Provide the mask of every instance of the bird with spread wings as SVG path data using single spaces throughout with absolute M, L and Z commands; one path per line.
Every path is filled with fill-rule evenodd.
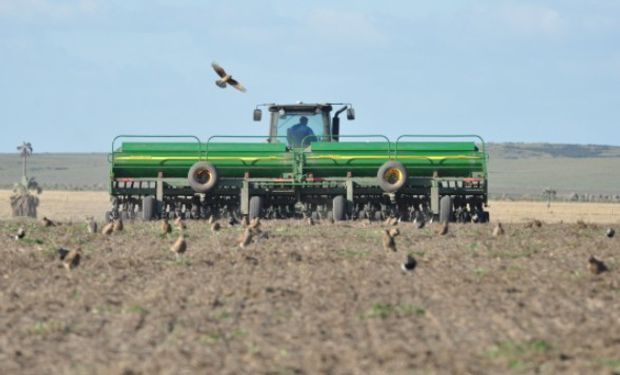
M 213 61 L 212 66 L 213 68 L 220 78 L 214 83 L 221 88 L 225 88 L 227 84 L 231 85 L 233 87 L 242 92 L 246 92 L 246 88 L 229 74 L 219 65 Z

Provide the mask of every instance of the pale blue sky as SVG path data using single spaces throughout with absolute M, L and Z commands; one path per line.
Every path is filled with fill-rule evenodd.
M 113 137 L 120 133 L 194 134 L 204 139 L 213 134 L 266 134 L 266 127 L 250 121 L 254 104 L 268 102 L 311 102 L 342 101 L 354 103 L 358 120 L 343 123 L 343 132 L 359 134 L 382 133 L 392 137 L 405 133 L 438 134 L 477 133 L 489 141 L 588 143 L 620 145 L 620 0 L 499 1 L 327 1 L 53 0 L 0 0 L 0 152 L 12 152 L 22 140 L 32 141 L 35 151 L 108 151 Z M 216 87 L 210 63 L 217 60 L 249 89 L 246 94 Z

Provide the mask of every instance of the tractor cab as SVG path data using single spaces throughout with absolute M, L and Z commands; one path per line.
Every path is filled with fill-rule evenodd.
M 260 121 L 262 117 L 262 112 L 259 106 L 266 106 L 271 115 L 270 118 L 270 128 L 268 141 L 271 143 L 285 143 L 291 148 L 304 148 L 315 142 L 338 142 L 340 120 L 339 115 L 346 110 L 348 119 L 352 121 L 355 117 L 354 109 L 350 104 L 338 103 L 309 104 L 301 103 L 287 105 L 269 104 L 265 104 L 258 106 L 254 111 L 254 121 Z M 334 106 L 341 106 L 334 114 L 331 118 L 331 112 Z

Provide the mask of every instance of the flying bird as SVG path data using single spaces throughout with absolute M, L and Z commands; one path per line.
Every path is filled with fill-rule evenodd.
M 608 271 L 608 269 L 604 262 L 598 259 L 591 255 L 589 259 L 588 260 L 588 267 L 589 271 L 593 274 L 597 274 L 597 275 L 602 273 Z
M 415 258 L 411 255 L 407 255 L 405 262 L 401 264 L 401 269 L 406 272 L 408 272 L 412 271 L 416 268 L 417 264 L 417 262 Z
M 242 92 L 246 92 L 246 88 L 242 85 L 229 74 L 219 65 L 213 61 L 212 66 L 213 68 L 220 78 L 215 81 L 216 85 L 221 88 L 225 88 L 227 84 L 233 87 Z
M 21 225 L 18 229 L 16 234 L 14 238 L 16 239 L 14 240 L 20 240 L 24 238 L 26 233 L 25 228 L 22 226 Z

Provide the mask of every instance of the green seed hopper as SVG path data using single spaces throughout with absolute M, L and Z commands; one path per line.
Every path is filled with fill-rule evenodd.
M 113 197 L 113 208 L 107 215 L 133 217 L 139 215 L 148 220 L 166 215 L 199 218 L 214 216 L 257 216 L 275 218 L 301 216 L 331 217 L 337 220 L 360 218 L 380 219 L 390 215 L 412 220 L 439 216 L 440 220 L 486 221 L 487 185 L 486 156 L 483 139 L 474 135 L 455 136 L 403 135 L 392 141 L 381 135 L 341 135 L 339 115 L 346 110 L 348 120 L 354 119 L 353 108 L 348 104 L 307 104 L 266 105 L 271 113 L 269 136 L 211 136 L 205 142 L 194 136 L 146 136 L 122 135 L 114 139 L 110 156 L 110 192 Z M 260 121 L 263 112 L 257 108 L 254 113 L 255 120 Z M 331 117 L 331 111 L 335 105 L 343 106 Z

